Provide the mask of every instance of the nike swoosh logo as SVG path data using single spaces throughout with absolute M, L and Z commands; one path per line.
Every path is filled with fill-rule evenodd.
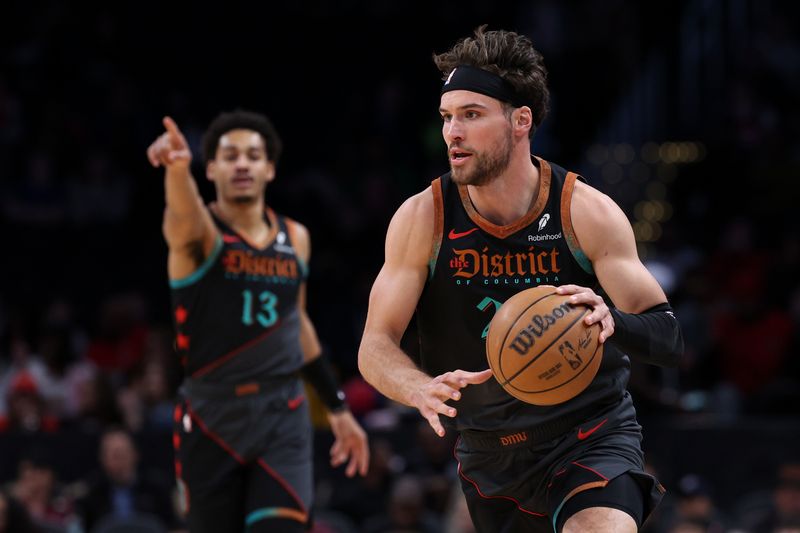
M 304 395 L 297 396 L 299 397 L 289 399 L 287 402 L 288 406 L 290 410 L 294 410 L 297 409 L 304 400 Z
M 602 426 L 606 423 L 608 419 L 605 419 L 599 423 L 595 426 L 585 432 L 579 427 L 578 434 L 578 440 L 584 440 L 595 432 Z
M 448 235 L 449 240 L 454 240 L 463 237 L 472 233 L 473 232 L 478 230 L 478 228 L 473 228 L 464 232 L 456 233 L 454 229 L 451 229 Z

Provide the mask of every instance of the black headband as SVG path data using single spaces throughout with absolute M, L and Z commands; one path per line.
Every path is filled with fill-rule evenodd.
M 465 90 L 483 94 L 513 105 L 515 107 L 520 107 L 527 104 L 524 98 L 516 92 L 510 83 L 498 75 L 482 69 L 466 65 L 459 65 L 453 69 L 444 84 L 440 94 L 455 90 Z

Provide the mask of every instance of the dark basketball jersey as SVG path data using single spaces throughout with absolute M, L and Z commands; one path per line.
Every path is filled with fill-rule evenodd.
M 533 158 L 540 172 L 540 185 L 537 197 L 528 213 L 518 221 L 506 226 L 498 226 L 483 218 L 472 205 L 466 187 L 452 183 L 449 173 L 432 182 L 435 210 L 434 244 L 429 269 L 429 277 L 417 307 L 417 324 L 420 341 L 420 365 L 427 373 L 434 376 L 456 369 L 479 371 L 488 368 L 485 346 L 488 324 L 502 303 L 521 290 L 542 285 L 575 284 L 600 289 L 591 265 L 579 246 L 570 219 L 570 200 L 577 175 L 541 159 Z M 458 413 L 456 418 L 441 417 L 443 422 L 457 429 L 492 430 L 526 428 L 553 421 L 573 412 L 600 409 L 621 399 L 629 378 L 629 358 L 606 342 L 602 363 L 596 378 L 584 392 L 568 402 L 552 406 L 536 406 L 519 401 L 503 390 L 495 379 L 462 389 L 462 398 L 454 404 Z
M 303 362 L 299 339 L 300 323 L 297 304 L 299 287 L 306 278 L 306 267 L 293 248 L 286 219 L 268 209 L 265 215 L 273 228 L 277 225 L 278 230 L 273 240 L 262 249 L 256 247 L 218 218 L 213 217 L 220 233 L 212 252 L 193 274 L 183 279 L 171 280 L 174 320 L 176 331 L 175 346 L 184 366 L 186 377 L 205 382 L 232 384 L 263 381 L 297 372 Z

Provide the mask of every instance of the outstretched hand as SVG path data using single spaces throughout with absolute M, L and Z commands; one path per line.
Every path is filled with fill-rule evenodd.
M 446 434 L 439 418 L 440 414 L 453 418 L 457 413 L 456 409 L 443 402 L 450 400 L 458 401 L 461 397 L 460 390 L 468 385 L 484 383 L 492 376 L 492 370 L 488 369 L 478 372 L 471 372 L 458 369 L 435 377 L 413 393 L 412 398 L 414 405 L 431 426 L 438 436 L 442 437 Z
M 345 472 L 348 477 L 352 477 L 357 473 L 365 477 L 369 464 L 369 447 L 366 434 L 348 409 L 335 413 L 328 413 L 328 418 L 335 440 L 330 450 L 331 462 L 331 467 L 337 467 L 350 460 Z
M 163 124 L 166 131 L 157 138 L 147 149 L 147 156 L 152 166 L 156 167 L 161 166 L 168 167 L 179 166 L 187 169 L 191 162 L 192 156 L 188 143 L 182 133 L 173 119 L 167 116 L 163 118 Z

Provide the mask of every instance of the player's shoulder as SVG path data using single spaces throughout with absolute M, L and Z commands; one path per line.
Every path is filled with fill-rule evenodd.
M 422 191 L 407 198 L 398 208 L 393 218 L 411 222 L 424 219 L 426 217 L 434 215 L 435 203 L 432 186 L 429 186 Z
M 431 186 L 424 190 L 407 198 L 399 207 L 390 221 L 387 233 L 387 246 L 390 242 L 405 249 L 429 249 L 431 240 L 433 238 L 436 214 Z
M 631 224 L 624 212 L 611 197 L 588 184 L 576 180 L 571 204 L 570 215 L 575 234 L 582 248 L 590 260 L 594 260 L 607 253 L 608 248 L 611 243 L 626 243 L 633 238 Z
M 307 260 L 310 254 L 311 242 L 311 238 L 310 233 L 306 226 L 292 218 L 284 215 L 279 215 L 283 220 L 289 235 L 290 242 L 298 252 L 299 256 L 305 260 Z
M 572 196 L 571 207 L 573 217 L 577 215 L 599 221 L 607 220 L 609 217 L 614 218 L 618 216 L 622 213 L 621 209 L 611 197 L 587 183 L 581 180 L 576 180 Z
M 308 236 L 309 232 L 306 226 L 300 222 L 288 216 L 281 215 L 287 227 L 290 231 L 295 232 L 302 233 Z

